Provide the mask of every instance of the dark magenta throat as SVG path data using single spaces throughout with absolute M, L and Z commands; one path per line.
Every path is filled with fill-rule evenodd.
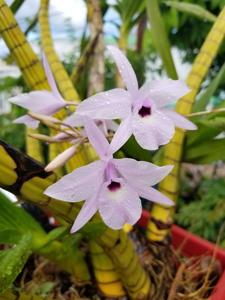
M 151 107 L 142 106 L 138 113 L 141 117 L 145 117 L 151 115 Z
M 111 182 L 108 186 L 108 188 L 109 190 L 114 192 L 118 190 L 119 188 L 120 190 L 121 184 L 119 182 L 111 181 Z

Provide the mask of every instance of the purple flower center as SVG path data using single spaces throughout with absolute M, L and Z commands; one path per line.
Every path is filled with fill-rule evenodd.
M 114 192 L 118 190 L 119 188 L 120 190 L 121 184 L 119 182 L 111 181 L 111 183 L 107 186 L 110 191 Z
M 145 117 L 151 115 L 151 107 L 142 106 L 138 113 L 141 117 Z

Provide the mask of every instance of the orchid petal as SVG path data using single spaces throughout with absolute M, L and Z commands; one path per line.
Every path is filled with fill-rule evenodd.
M 174 205 L 174 202 L 167 197 L 165 195 L 153 188 L 149 188 L 143 187 L 142 189 L 140 188 L 139 187 L 138 192 L 140 196 L 141 197 L 147 200 L 149 200 L 153 202 L 157 203 L 161 205 L 172 206 Z
M 66 103 L 62 101 L 58 101 L 56 97 L 54 96 L 52 92 L 44 91 L 36 91 L 28 93 L 27 93 L 16 96 L 8 100 L 11 102 L 17 105 L 34 112 L 49 115 L 54 113 L 66 105 Z
M 150 82 L 146 82 L 140 89 L 138 94 L 140 99 L 144 100 L 149 99 L 153 101 L 154 101 L 155 105 L 159 108 L 173 103 L 183 96 L 187 94 L 190 90 L 184 82 L 180 80 L 162 79 L 164 80 L 158 80 Z
M 123 121 L 121 123 L 119 127 L 115 133 L 113 138 L 110 144 L 109 149 L 109 153 L 112 154 L 116 152 L 118 150 L 125 144 L 132 134 L 131 119 L 131 115 Z
M 89 140 L 89 141 L 94 148 L 98 154 L 100 158 L 105 158 L 106 155 L 109 147 L 109 144 L 106 138 L 103 133 L 97 126 L 94 121 L 88 118 L 84 117 L 83 117 L 85 129 L 85 131 Z
M 121 188 L 117 191 L 109 191 L 106 184 L 104 186 L 99 197 L 99 211 L 101 216 L 103 220 L 107 225 L 113 229 L 118 229 L 122 228 L 125 223 L 131 224 L 132 225 L 138 221 L 141 215 L 142 208 L 140 199 L 137 193 L 133 188 L 126 184 L 121 183 Z
M 53 93 L 58 99 L 63 101 L 61 96 L 59 92 L 51 70 L 49 63 L 48 63 L 46 55 L 44 53 L 42 54 L 43 64 L 44 68 L 46 76 L 47 76 L 47 79 Z
M 82 127 L 83 125 L 83 117 L 78 115 L 75 113 L 72 114 L 68 117 L 63 120 L 63 124 L 64 123 L 73 127 Z
M 122 89 L 114 89 L 106 92 L 102 92 L 90 97 L 83 101 L 78 105 L 76 110 L 76 114 L 89 117 L 93 119 L 117 119 L 124 118 L 130 113 L 131 109 L 131 103 L 130 96 L 128 92 Z
M 73 146 L 67 149 L 60 154 L 54 159 L 45 167 L 45 171 L 48 172 L 49 172 L 66 164 L 67 161 L 74 156 L 74 155 L 77 150 L 77 146 L 79 145 L 73 145 Z
M 40 122 L 39 121 L 34 119 L 28 115 L 23 115 L 25 116 L 22 116 L 14 120 L 13 119 L 13 123 L 18 124 L 23 124 L 27 126 L 29 128 L 36 129 L 38 126 Z
M 121 50 L 114 46 L 109 46 L 107 47 L 115 62 L 125 84 L 127 88 L 131 95 L 135 96 L 138 91 L 138 84 L 136 76 L 134 71 L 130 63 L 126 57 L 122 52 Z
M 172 111 L 168 109 L 162 109 L 164 110 L 160 110 L 164 113 L 173 121 L 176 127 L 182 128 L 188 130 L 196 130 L 197 128 L 197 126 L 186 118 L 180 114 L 176 112 Z
M 113 163 L 116 168 L 119 172 L 127 181 L 131 185 L 136 187 L 149 186 L 153 186 L 160 182 L 162 179 L 170 173 L 173 167 L 174 166 L 170 165 L 159 167 L 155 165 L 148 162 L 142 161 L 137 161 L 133 159 L 128 158 L 124 158 L 122 159 L 113 159 Z
M 85 166 L 81 167 L 77 169 L 71 173 L 63 177 L 57 182 L 46 189 L 45 194 L 56 199 L 57 199 L 69 202 L 78 202 L 84 199 L 88 199 L 97 192 L 99 185 L 103 182 L 104 164 L 102 161 L 97 161 Z
M 96 196 L 90 199 L 86 200 L 77 217 L 70 231 L 72 233 L 76 232 L 77 231 L 85 225 L 94 215 L 97 211 L 97 205 Z
M 132 125 L 133 133 L 137 141 L 142 148 L 150 150 L 157 150 L 160 145 L 164 145 L 168 143 L 173 136 L 175 131 L 174 125 L 171 119 L 170 119 L 164 114 L 159 111 L 154 111 L 150 116 L 142 117 L 138 114 L 134 115 Z

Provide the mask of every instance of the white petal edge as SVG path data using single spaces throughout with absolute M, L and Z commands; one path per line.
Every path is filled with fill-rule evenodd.
M 166 114 L 169 118 L 171 118 L 174 123 L 176 127 L 188 130 L 196 130 L 197 128 L 197 126 L 192 122 L 180 114 L 174 111 L 172 111 L 168 109 L 161 109 L 162 112 Z
M 160 205 L 167 206 L 173 206 L 174 204 L 174 202 L 170 199 L 160 192 L 153 188 L 142 188 L 144 189 L 139 189 L 138 192 L 141 197 L 147 200 L 151 201 Z

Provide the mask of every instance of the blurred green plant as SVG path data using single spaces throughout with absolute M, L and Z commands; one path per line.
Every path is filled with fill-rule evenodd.
M 224 224 L 225 220 L 225 181 L 222 177 L 218 179 L 205 179 L 200 183 L 199 187 L 195 190 L 193 199 L 189 199 L 190 203 L 186 204 L 181 197 L 180 202 L 179 209 L 175 216 L 175 221 L 180 225 L 190 231 L 204 238 L 213 242 L 216 242 L 221 228 Z M 224 238 L 225 240 L 225 233 L 224 229 L 221 233 L 220 240 L 225 247 Z

